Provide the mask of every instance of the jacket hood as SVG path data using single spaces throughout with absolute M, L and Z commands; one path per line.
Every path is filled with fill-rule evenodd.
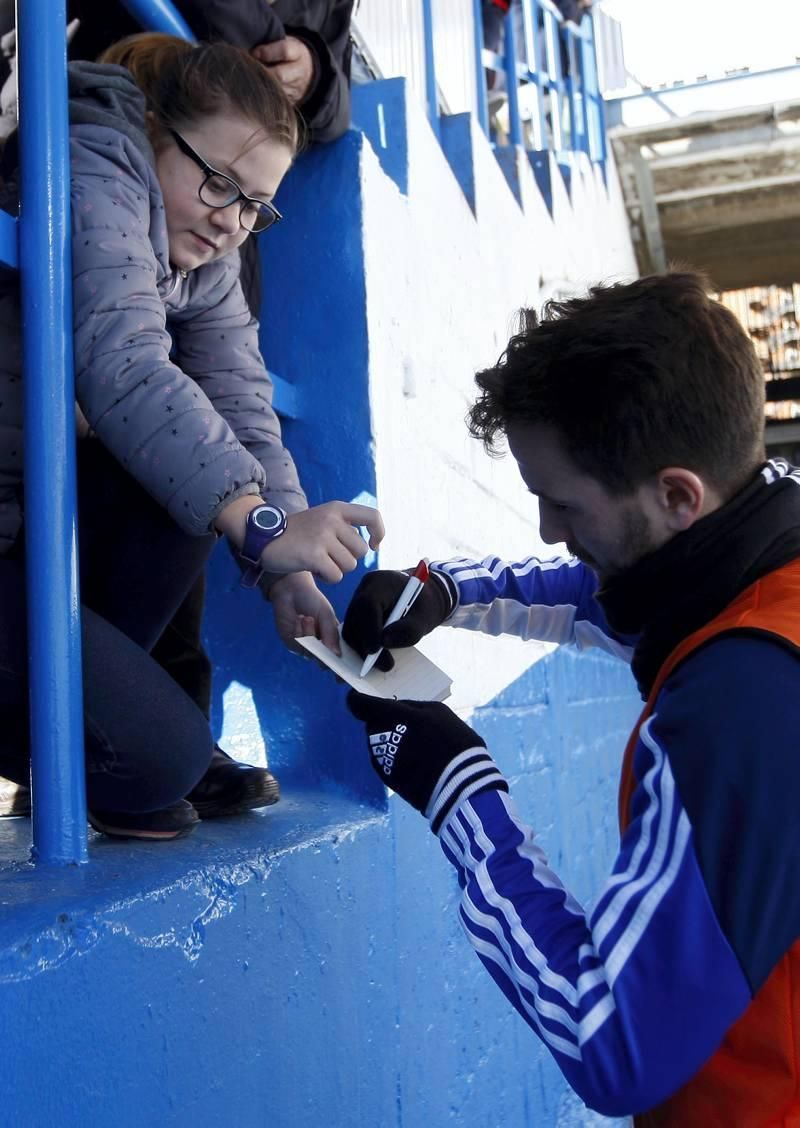
M 151 164 L 155 164 L 154 153 L 146 131 L 146 101 L 143 93 L 136 85 L 129 71 L 121 66 L 82 61 L 69 64 L 68 73 L 69 111 L 71 125 L 107 126 L 126 135 L 145 156 Z

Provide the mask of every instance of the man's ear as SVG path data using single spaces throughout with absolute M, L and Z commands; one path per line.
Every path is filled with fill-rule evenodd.
M 668 467 L 658 473 L 655 488 L 655 501 L 665 527 L 675 533 L 687 530 L 700 518 L 719 506 L 720 502 L 716 494 L 700 476 L 688 469 L 679 467 Z

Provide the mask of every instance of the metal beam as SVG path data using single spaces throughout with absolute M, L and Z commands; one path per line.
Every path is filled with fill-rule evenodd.
M 660 193 L 655 196 L 655 202 L 660 206 L 698 202 L 721 197 L 744 197 L 752 193 L 787 188 L 793 189 L 800 186 L 800 173 L 779 176 L 765 177 L 740 183 L 710 185 L 695 189 L 686 189 Z
M 637 92 L 630 94 L 624 94 L 607 101 L 611 105 L 645 99 L 658 101 L 672 94 L 679 94 L 689 90 L 714 86 L 749 79 L 764 77 L 771 77 L 775 75 L 800 71 L 800 63 L 794 63 L 783 66 L 752 71 L 746 70 L 733 74 L 704 79 L 700 78 L 690 82 L 683 82 L 670 86 L 661 86 L 651 89 L 644 88 Z M 635 76 L 629 75 L 637 82 Z
M 667 270 L 667 262 L 657 204 L 654 193 L 653 180 L 648 163 L 640 153 L 631 156 L 630 161 L 641 211 L 642 229 L 653 271 L 660 272 Z
M 766 123 L 800 120 L 800 100 L 794 99 L 789 101 L 776 102 L 758 106 L 693 114 L 689 117 L 654 123 L 643 126 L 628 126 L 616 127 L 610 135 L 613 142 L 618 140 L 642 144 L 656 144 L 690 137 L 706 133 L 719 133 L 734 129 L 746 129 Z
M 764 138 L 760 141 L 738 145 L 732 144 L 704 149 L 694 149 L 678 155 L 658 156 L 651 159 L 650 163 L 654 176 L 666 176 L 671 173 L 687 171 L 691 173 L 701 169 L 705 166 L 712 168 L 723 165 L 738 164 L 745 166 L 749 163 L 759 164 L 788 158 L 790 164 L 794 157 L 800 170 L 800 136 L 780 138 L 776 134 L 773 138 Z

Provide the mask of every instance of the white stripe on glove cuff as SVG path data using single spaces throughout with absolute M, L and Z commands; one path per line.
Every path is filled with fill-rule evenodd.
M 485 748 L 480 746 L 464 751 L 450 761 L 440 776 L 424 814 L 429 819 L 433 833 L 438 834 L 443 822 L 458 805 L 482 791 L 491 789 L 509 792 L 508 784 Z

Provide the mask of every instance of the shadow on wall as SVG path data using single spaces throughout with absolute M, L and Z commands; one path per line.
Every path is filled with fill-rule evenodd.
M 376 493 L 369 404 L 366 298 L 362 248 L 361 135 L 351 131 L 337 142 L 310 150 L 299 158 L 280 189 L 286 218 L 260 242 L 263 276 L 261 348 L 270 369 L 296 391 L 297 418 L 284 421 L 284 440 L 294 456 L 311 505 L 334 499 L 349 500 Z M 217 552 L 211 566 L 206 636 L 215 669 L 213 716 L 216 735 L 222 730 L 222 696 L 232 681 L 251 690 L 255 713 L 236 719 L 236 750 L 258 749 L 262 730 L 270 764 L 284 783 L 332 783 L 379 806 L 385 805 L 385 793 L 360 753 L 361 734 L 344 707 L 344 689 L 310 661 L 288 654 L 275 635 L 270 608 L 258 595 L 238 589 L 239 572 L 226 552 Z M 341 615 L 363 571 L 363 564 L 355 573 L 325 591 Z

